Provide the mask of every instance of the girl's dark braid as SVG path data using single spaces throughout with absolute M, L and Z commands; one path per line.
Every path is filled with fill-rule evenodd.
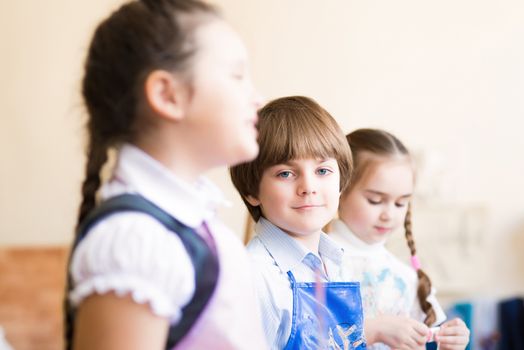
M 431 291 L 431 282 L 428 276 L 420 268 L 417 270 L 418 280 L 418 285 L 417 294 L 420 305 L 422 310 L 426 315 L 424 323 L 429 326 L 435 322 L 436 318 L 435 312 L 431 304 L 426 300 Z M 411 208 L 411 203 L 409 203 L 407 211 L 404 224 L 405 230 L 405 235 L 409 249 L 412 257 L 416 255 L 416 249 L 415 244 L 412 233 Z
M 82 184 L 81 192 L 82 194 L 82 201 L 80 205 L 77 226 L 84 220 L 87 215 L 96 205 L 96 195 L 101 183 L 101 178 L 100 173 L 103 166 L 106 162 L 108 158 L 107 154 L 108 148 L 103 144 L 92 141 L 87 152 L 87 160 L 85 172 L 85 178 Z

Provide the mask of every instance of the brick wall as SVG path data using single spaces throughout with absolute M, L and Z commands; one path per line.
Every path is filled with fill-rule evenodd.
M 17 350 L 35 349 L 46 350 L 62 349 L 63 345 L 62 336 L 62 300 L 64 291 L 65 275 L 65 267 L 67 259 L 67 248 L 63 247 L 26 247 L 22 248 L 0 248 L 0 324 L 4 329 L 8 342 Z

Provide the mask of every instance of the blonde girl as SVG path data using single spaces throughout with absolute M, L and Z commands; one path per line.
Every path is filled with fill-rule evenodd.
M 418 257 L 411 227 L 411 201 L 414 183 L 414 170 L 408 149 L 395 137 L 386 131 L 373 129 L 359 129 L 346 136 L 352 152 L 355 167 L 354 176 L 350 185 L 341 195 L 339 210 L 339 219 L 332 223 L 333 232 L 329 235 L 344 247 L 347 259 L 345 266 L 353 277 L 361 283 L 364 311 L 366 317 L 365 326 L 367 339 L 372 349 L 424 349 L 427 340 L 433 335 L 428 327 L 441 325 L 440 330 L 434 329 L 436 340 L 441 350 L 460 350 L 466 347 L 469 337 L 469 332 L 462 320 L 456 319 L 442 323 L 446 317 L 435 297 L 429 277 L 423 272 Z M 412 266 L 407 266 L 389 252 L 384 245 L 391 234 L 403 226 L 406 240 L 411 253 Z

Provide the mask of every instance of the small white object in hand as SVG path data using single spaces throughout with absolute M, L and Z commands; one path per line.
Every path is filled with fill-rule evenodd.
M 435 341 L 435 337 L 436 333 L 438 333 L 440 329 L 440 327 L 433 327 L 429 329 L 431 330 L 430 331 L 428 335 L 428 339 L 427 342 L 433 342 Z

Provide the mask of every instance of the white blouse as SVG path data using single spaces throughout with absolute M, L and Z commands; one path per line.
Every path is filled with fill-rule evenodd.
M 133 212 L 115 214 L 97 223 L 79 245 L 73 256 L 71 267 L 72 276 L 76 286 L 70 296 L 73 306 L 79 305 L 88 296 L 93 293 L 102 294 L 113 291 L 118 295 L 130 294 L 136 303 L 150 303 L 153 312 L 160 316 L 167 317 L 173 322 L 177 322 L 181 316 L 181 309 L 191 298 L 194 292 L 194 270 L 190 259 L 178 236 L 170 232 L 154 218 L 146 214 Z
M 416 295 L 418 282 L 418 278 L 414 269 L 401 261 L 384 247 L 385 242 L 369 244 L 361 240 L 349 230 L 348 226 L 339 220 L 334 220 L 332 226 L 332 232 L 328 235 L 344 247 L 344 273 L 349 275 L 353 280 L 360 281 L 363 306 L 365 317 L 371 318 L 382 315 L 409 316 L 422 322 L 426 317 L 421 309 Z M 446 318 L 445 314 L 435 296 L 436 291 L 433 287 L 431 293 L 427 299 L 435 309 L 437 319 L 434 325 L 442 323 Z M 375 349 L 381 347 L 371 347 Z
M 125 193 L 138 193 L 152 202 L 208 240 L 212 237 L 219 261 L 219 276 L 216 289 L 208 305 L 195 325 L 177 348 L 186 349 L 214 348 L 219 349 L 244 349 L 248 343 L 254 342 L 253 348 L 266 349 L 248 256 L 238 237 L 218 221 L 215 215 L 215 207 L 225 202 L 219 190 L 204 178 L 197 179 L 194 183 L 187 183 L 175 177 L 169 170 L 138 148 L 128 144 L 121 148 L 112 179 L 100 189 L 104 199 Z M 130 295 L 138 303 L 148 303 L 153 313 L 159 316 L 168 318 L 173 325 L 181 319 L 181 310 L 191 299 L 195 290 L 194 270 L 189 256 L 180 239 L 155 219 L 144 213 L 125 212 L 114 214 L 98 222 L 89 230 L 89 234 L 80 242 L 72 257 L 70 269 L 75 286 L 69 296 L 73 306 L 77 306 L 92 293 L 102 294 L 112 290 L 118 295 Z

